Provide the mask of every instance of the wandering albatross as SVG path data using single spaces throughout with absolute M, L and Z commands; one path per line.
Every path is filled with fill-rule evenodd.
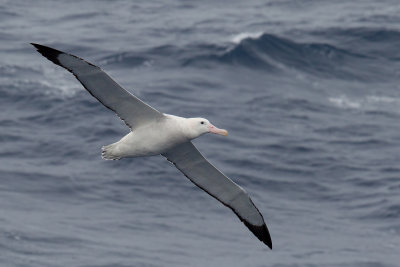
M 115 112 L 131 130 L 131 131 L 118 142 L 102 147 L 102 158 L 115 160 L 127 157 L 152 156 L 160 154 L 173 164 L 193 183 L 231 209 L 258 239 L 272 249 L 272 241 L 267 227 L 261 214 L 244 189 L 235 183 L 216 168 L 202 155 L 190 141 L 206 133 L 211 133 L 228 136 L 227 130 L 217 128 L 204 118 L 186 118 L 165 114 L 158 111 L 127 91 L 106 74 L 102 69 L 76 56 L 42 45 L 32 43 L 39 53 L 54 63 L 66 69 L 74 75 L 88 92 L 106 107 Z

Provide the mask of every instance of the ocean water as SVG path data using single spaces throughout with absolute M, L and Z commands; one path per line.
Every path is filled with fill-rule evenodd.
M 400 266 L 400 16 L 400 3 L 396 1 L 327 1 L 323 0 L 211 1 L 36 1 L 0 1 L 0 266 L 230 266 L 325 267 L 348 266 L 367 267 Z M 247 190 L 269 225 L 274 247 L 272 251 L 256 239 L 230 210 L 196 187 L 162 157 L 141 158 L 106 161 L 101 159 L 101 146 L 114 142 L 127 133 L 128 129 L 118 118 L 89 95 L 70 73 L 48 61 L 35 51 L 30 42 L 40 43 L 74 54 L 100 66 L 124 87 L 162 112 L 188 117 L 203 116 L 219 127 L 229 129 L 230 137 L 205 135 L 194 142 L 211 162 Z

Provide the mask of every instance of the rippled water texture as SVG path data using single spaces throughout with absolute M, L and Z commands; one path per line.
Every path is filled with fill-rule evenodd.
M 213 1 L 4 1 L 0 1 L 0 266 L 268 266 L 281 267 L 398 266 L 400 261 L 400 78 L 400 4 L 396 1 L 326 1 L 286 0 L 217 2 Z M 77 55 L 99 65 L 123 86 L 162 112 L 184 116 L 203 116 L 219 127 L 229 129 L 229 138 L 207 135 L 196 140 L 195 144 L 215 165 L 247 190 L 266 220 L 274 243 L 272 252 L 256 239 L 231 211 L 197 188 L 162 157 L 102 161 L 100 147 L 113 142 L 128 132 L 128 128 L 113 114 L 88 94 L 70 73 L 46 60 L 35 51 L 29 42 L 45 44 Z

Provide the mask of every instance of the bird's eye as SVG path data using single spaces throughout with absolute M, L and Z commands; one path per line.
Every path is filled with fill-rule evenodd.
M 199 122 L 202 124 L 204 124 L 204 121 Z

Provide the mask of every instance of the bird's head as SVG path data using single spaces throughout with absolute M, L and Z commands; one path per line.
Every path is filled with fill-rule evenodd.
M 187 118 L 188 126 L 187 130 L 188 134 L 188 138 L 192 139 L 196 138 L 206 133 L 212 133 L 226 136 L 228 135 L 228 131 L 224 129 L 220 129 L 216 127 L 212 124 L 206 119 L 202 118 L 189 118 L 188 120 Z

